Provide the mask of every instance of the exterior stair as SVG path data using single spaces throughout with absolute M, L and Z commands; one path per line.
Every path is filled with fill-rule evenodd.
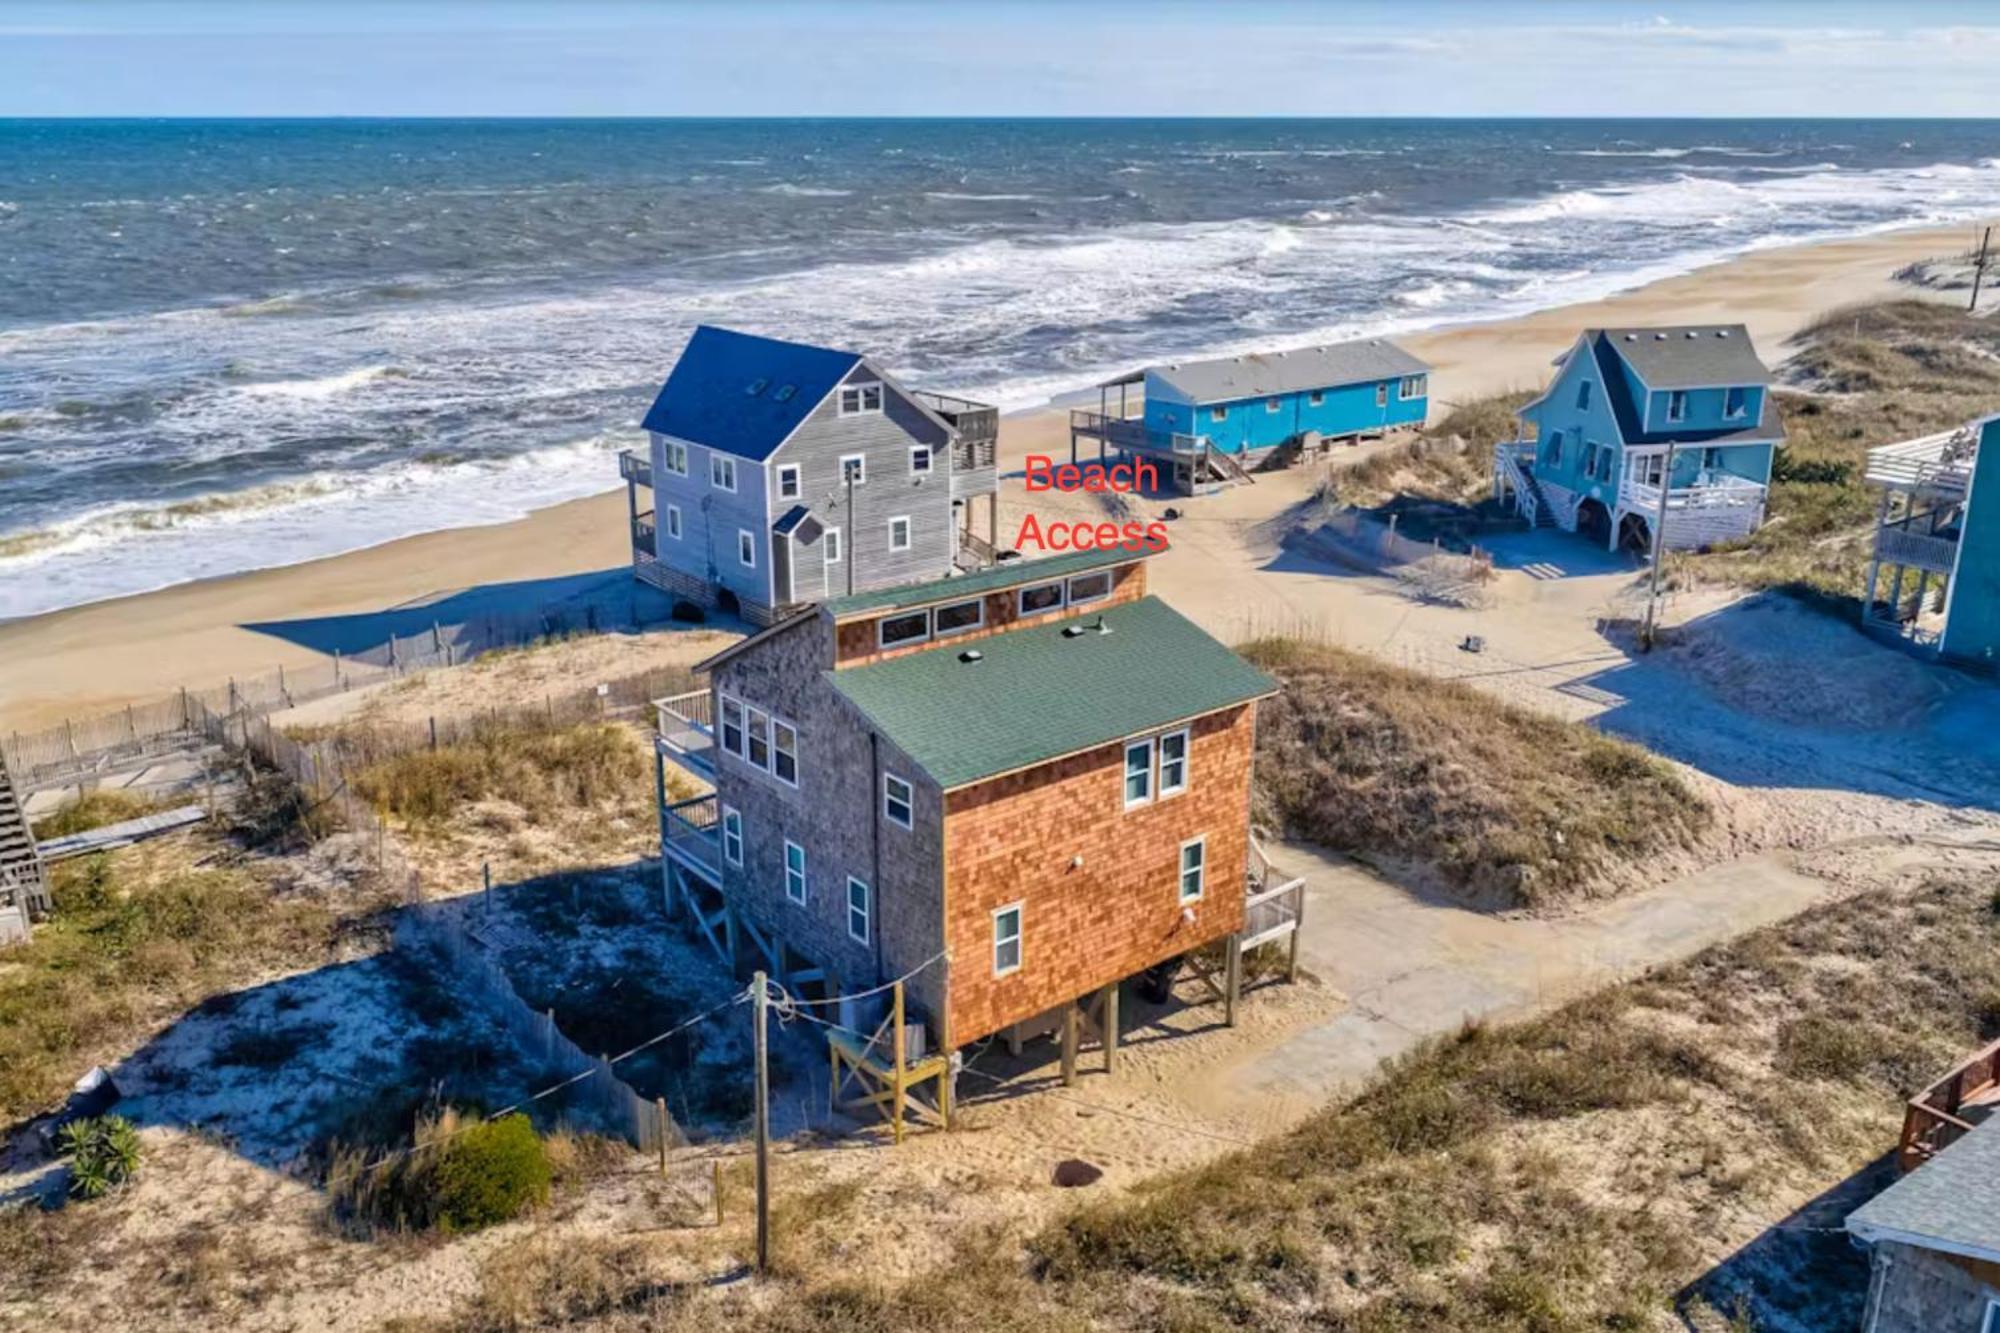
M 1556 520 L 1551 506 L 1531 468 L 1521 468 L 1521 474 L 1534 500 L 1532 526 L 1538 528 L 1556 526 Z
M 50 906 L 46 875 L 21 803 L 16 794 L 4 754 L 0 752 L 0 908 L 19 907 L 25 917 L 45 914 Z

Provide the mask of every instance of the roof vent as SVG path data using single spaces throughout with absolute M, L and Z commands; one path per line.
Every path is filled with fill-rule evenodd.
M 1623 336 L 1626 342 L 1635 342 L 1637 339 L 1636 334 L 1628 333 Z
M 1718 329 L 1715 333 L 1716 337 L 1725 339 L 1730 336 L 1728 329 Z
M 958 656 L 958 660 L 964 663 L 976 663 L 983 660 L 983 653 L 975 648 L 969 648 L 962 651 Z
M 1087 632 L 1084 626 L 1073 623 L 1063 628 L 1062 633 L 1063 637 L 1072 639 L 1081 637 Z
M 769 383 L 768 379 L 758 378 L 750 382 L 745 390 L 747 396 L 756 396 L 762 393 Z
M 1687 330 L 1684 336 L 1688 339 L 1691 340 L 1697 339 L 1699 335 L 1696 330 Z
M 1656 332 L 1653 338 L 1657 341 L 1665 341 L 1667 338 L 1667 334 L 1663 332 Z

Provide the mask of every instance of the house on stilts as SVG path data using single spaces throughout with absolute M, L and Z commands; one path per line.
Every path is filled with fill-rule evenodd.
M 998 409 L 947 395 L 906 389 L 867 356 L 703 326 L 696 330 L 645 418 L 648 454 L 622 453 L 635 577 L 680 598 L 766 626 L 823 599 L 985 566 L 996 557 Z
M 948 1119 L 960 1049 L 988 1037 L 1058 1036 L 1066 1081 L 1075 1077 L 1079 1044 L 1093 1040 L 1115 1061 L 1121 981 L 1221 942 L 1225 965 L 1202 970 L 1235 1015 L 1243 949 L 1295 938 L 1303 886 L 1274 882 L 1250 833 L 1249 789 L 1257 705 L 1278 686 L 1146 590 L 1145 557 L 1116 549 L 999 564 L 983 572 L 836 597 L 794 614 L 701 664 L 710 688 L 658 703 L 664 895 L 731 964 L 762 968 L 794 994 L 841 1002 L 830 1055 L 836 1104 L 882 1111 L 897 1128 L 912 1108 Z M 690 799 L 667 797 L 668 765 L 706 789 Z
M 1989 668 L 2000 665 L 2000 414 L 1951 431 L 1869 450 L 1865 480 L 1882 491 L 1863 611 L 1865 627 L 1952 662 Z
M 1648 552 L 1662 535 L 1666 549 L 1693 549 L 1745 536 L 1762 524 L 1776 449 L 1785 435 L 1770 387 L 1772 379 L 1742 324 L 1586 330 L 1556 364 L 1556 376 L 1546 391 L 1519 410 L 1520 437 L 1494 446 L 1493 494 L 1534 525 L 1581 533 L 1616 549 L 1622 546 Z
M 1147 367 L 1101 383 L 1098 410 L 1071 410 L 1071 463 L 1081 463 L 1084 442 L 1095 442 L 1100 463 L 1111 454 L 1149 459 L 1170 472 L 1178 489 L 1191 495 L 1250 478 L 1249 467 L 1283 449 L 1310 453 L 1337 441 L 1355 442 L 1422 426 L 1427 416 L 1429 365 L 1391 342 L 1377 339 Z

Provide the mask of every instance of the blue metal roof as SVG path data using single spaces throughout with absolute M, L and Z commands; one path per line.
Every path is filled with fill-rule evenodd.
M 643 421 L 644 428 L 749 459 L 765 460 L 862 360 L 860 354 L 783 341 L 705 325 L 697 328 Z

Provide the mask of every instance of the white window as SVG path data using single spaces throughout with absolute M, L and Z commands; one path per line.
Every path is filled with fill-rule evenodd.
M 777 471 L 777 485 L 779 499 L 796 499 L 802 494 L 800 466 L 795 464 L 780 465 Z
M 806 853 L 802 846 L 788 839 L 784 843 L 785 859 L 785 889 L 787 898 L 795 904 L 803 906 L 807 903 L 807 886 Z
M 909 516 L 896 516 L 888 519 L 889 541 L 889 549 L 893 552 L 908 551 L 911 546 L 911 520 Z
M 730 865 L 741 867 L 744 861 L 743 823 L 741 813 L 733 807 L 723 806 L 721 823 L 723 855 Z
M 1585 411 L 1589 409 L 1591 401 L 1592 381 L 1582 380 L 1579 384 L 1576 402 L 1576 410 Z
M 742 757 L 747 755 L 744 743 L 743 706 L 739 701 L 725 696 L 721 702 L 722 734 L 722 746 L 725 751 Z
M 2000 1299 L 1988 1302 L 1982 1333 L 2000 1333 Z
M 752 765 L 761 769 L 768 769 L 770 749 L 769 742 L 769 715 L 754 707 L 746 706 L 747 724 L 746 728 L 747 746 L 745 757 Z
M 931 447 L 919 444 L 910 448 L 910 472 L 914 475 L 922 476 L 931 473 L 933 460 Z
M 1164 797 L 1186 791 L 1188 783 L 1188 765 L 1189 731 L 1184 729 L 1162 735 L 1159 741 L 1159 794 Z
M 1310 392 L 1308 399 L 1309 405 L 1314 406 L 1319 406 L 1323 405 L 1324 399 L 1324 390 L 1315 390 Z
M 1151 801 L 1153 787 L 1154 740 L 1148 739 L 1126 742 L 1124 772 L 1124 805 L 1129 808 Z
M 839 415 L 845 416 L 850 415 L 881 412 L 883 407 L 883 389 L 879 383 L 844 387 L 840 390 Z
M 1017 903 L 993 911 L 993 975 L 1000 978 L 1019 970 L 1022 964 L 1023 904 Z
M 736 491 L 736 461 L 733 457 L 719 453 L 712 453 L 710 457 L 710 473 L 711 485 L 716 488 L 731 492 Z
M 1375 401 L 1377 408 L 1386 407 L 1388 401 L 1389 387 L 1388 382 L 1383 382 L 1376 386 Z
M 858 486 L 866 483 L 866 459 L 864 454 L 843 455 L 840 460 L 842 481 Z
M 840 528 L 831 527 L 824 530 L 823 547 L 825 563 L 829 565 L 837 564 L 842 559 L 841 544 L 842 536 Z
M 1059 581 L 1021 588 L 1018 595 L 1019 613 L 1024 616 L 1061 608 L 1064 604 L 1064 585 Z
M 1748 390 L 1742 387 L 1733 387 L 1726 390 L 1725 395 L 1724 416 L 1730 419 L 1741 419 L 1747 415 L 1748 405 Z
M 1104 570 L 1073 576 L 1067 582 L 1067 601 L 1071 607 L 1106 598 L 1111 592 L 1112 577 L 1110 571 Z
M 748 529 L 739 529 L 739 561 L 745 566 L 753 569 L 756 565 L 756 549 L 755 534 Z
M 1221 423 L 1227 421 L 1228 410 L 1226 406 L 1217 406 L 1209 408 L 1209 416 L 1212 423 Z
M 885 773 L 883 787 L 883 809 L 885 817 L 891 822 L 905 829 L 913 829 L 913 790 L 910 783 L 892 774 Z
M 1685 391 L 1675 390 L 1669 392 L 1667 398 L 1666 417 L 1669 422 L 1679 422 L 1685 420 L 1687 396 Z
M 870 944 L 871 906 L 871 891 L 866 883 L 849 875 L 847 882 L 848 914 L 848 932 L 851 938 L 864 945 Z
M 668 504 L 665 509 L 666 517 L 666 530 L 669 537 L 677 540 L 682 538 L 682 514 L 678 505 Z
M 1551 433 L 1544 449 L 1545 463 L 1551 467 L 1559 467 L 1563 460 L 1563 434 L 1560 430 Z
M 1202 897 L 1205 889 L 1205 835 L 1182 844 L 1179 861 L 1179 900 L 1184 903 L 1196 901 Z
M 878 621 L 878 646 L 884 649 L 922 642 L 930 637 L 929 611 L 918 611 L 884 618 Z
M 1282 410 L 1282 400 L 1278 397 L 1269 397 L 1266 401 L 1266 408 L 1267 414 L 1275 414 Z
M 688 451 L 686 443 L 669 440 L 663 443 L 664 466 L 666 471 L 683 477 L 688 476 Z
M 1648 454 L 1635 459 L 1635 479 L 1642 484 L 1656 486 L 1660 484 L 1664 473 L 1664 456 L 1660 454 Z
M 795 788 L 799 783 L 798 771 L 797 730 L 790 724 L 774 716 L 771 720 L 772 754 L 772 775 Z
M 967 601 L 940 606 L 933 613 L 934 634 L 939 637 L 983 627 L 984 598 L 976 598 Z
M 1426 376 L 1421 374 L 1402 377 L 1400 381 L 1399 390 L 1399 400 L 1407 401 L 1424 396 L 1426 389 Z

